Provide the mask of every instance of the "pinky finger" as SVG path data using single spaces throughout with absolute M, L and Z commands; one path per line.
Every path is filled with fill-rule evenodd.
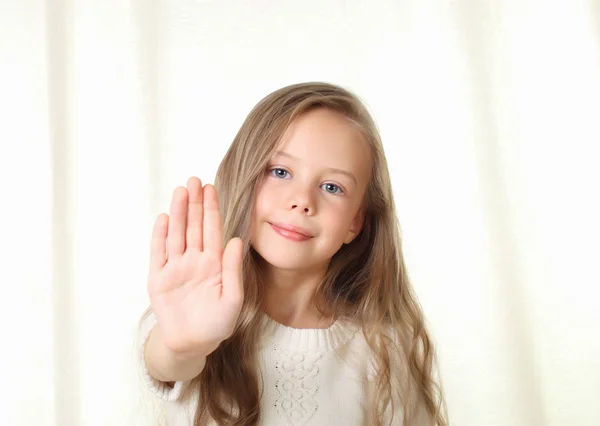
M 151 241 L 150 260 L 150 270 L 156 270 L 162 268 L 167 261 L 166 250 L 166 242 L 169 218 L 168 214 L 162 213 L 157 218 L 154 224 Z

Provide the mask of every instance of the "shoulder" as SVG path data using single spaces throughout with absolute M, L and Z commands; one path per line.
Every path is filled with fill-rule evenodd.
M 368 366 L 368 374 L 369 378 L 373 378 L 378 375 L 382 369 L 389 370 L 396 377 L 403 374 L 406 357 L 405 352 L 409 341 L 402 331 L 390 325 L 385 326 L 374 329 L 361 327 L 359 334 L 363 349 L 369 361 Z M 388 365 L 381 365 L 385 363 Z

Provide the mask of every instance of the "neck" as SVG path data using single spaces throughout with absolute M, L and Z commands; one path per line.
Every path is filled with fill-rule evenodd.
M 310 270 L 282 270 L 266 264 L 263 269 L 263 278 L 265 279 L 266 291 L 264 309 L 266 314 L 274 320 L 284 325 L 295 328 L 325 328 L 331 326 L 331 321 L 320 313 L 316 307 L 316 289 L 323 279 L 327 271 L 327 266 Z

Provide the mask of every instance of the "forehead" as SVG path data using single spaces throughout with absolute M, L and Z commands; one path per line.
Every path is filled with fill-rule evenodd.
M 361 132 L 341 113 L 324 108 L 318 108 L 305 113 L 294 119 L 284 134 L 280 145 L 277 149 L 295 157 L 305 164 L 316 167 L 341 169 L 354 173 L 364 181 L 368 177 L 371 163 L 369 147 Z

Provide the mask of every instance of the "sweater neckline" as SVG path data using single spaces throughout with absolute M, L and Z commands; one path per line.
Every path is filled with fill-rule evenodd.
M 263 342 L 263 346 L 270 345 L 275 345 L 283 349 L 304 352 L 326 352 L 337 349 L 346 343 L 357 331 L 358 327 L 350 322 L 345 320 L 337 320 L 333 324 L 326 328 L 296 328 L 284 325 L 271 318 L 266 313 L 262 312 L 264 329 Z

